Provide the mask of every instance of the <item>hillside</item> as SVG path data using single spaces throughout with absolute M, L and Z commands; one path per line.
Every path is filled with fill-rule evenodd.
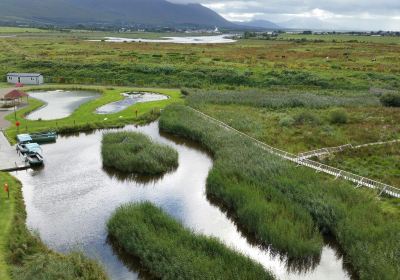
M 80 24 L 89 25 L 99 25 L 103 24 L 118 25 L 142 25 L 166 27 L 189 25 L 209 27 L 230 27 L 235 26 L 215 12 L 199 4 L 176 4 L 163 0 L 52 0 L 2 0 L 0 3 L 0 18 L 2 22 L 32 23 L 37 24 L 68 25 L 76 25 Z

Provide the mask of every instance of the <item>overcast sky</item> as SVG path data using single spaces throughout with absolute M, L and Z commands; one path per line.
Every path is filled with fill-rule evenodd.
M 325 26 L 330 25 L 334 28 L 346 28 L 355 29 L 378 30 L 383 29 L 400 31 L 400 0 L 305 0 L 301 1 L 297 0 L 252 0 L 248 1 L 228 0 L 218 0 L 214 1 L 206 0 L 169 0 L 170 2 L 181 3 L 200 3 L 216 11 L 229 20 L 240 21 L 246 21 L 254 19 L 264 19 L 279 23 L 294 19 L 307 22 L 319 22 L 314 20 L 317 19 L 323 21 Z

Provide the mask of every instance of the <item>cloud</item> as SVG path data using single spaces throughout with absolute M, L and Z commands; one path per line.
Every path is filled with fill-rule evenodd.
M 347 28 L 377 30 L 377 29 L 400 30 L 400 0 L 327 0 L 323 1 L 319 0 L 252 0 L 248 1 L 232 0 L 219 0 L 215 1 L 207 0 L 169 0 L 170 2 L 179 3 L 193 3 L 198 2 L 214 10 L 230 20 L 246 21 L 254 19 L 264 19 L 273 21 L 278 23 L 299 18 L 306 18 L 320 20 L 327 23 L 338 24 Z

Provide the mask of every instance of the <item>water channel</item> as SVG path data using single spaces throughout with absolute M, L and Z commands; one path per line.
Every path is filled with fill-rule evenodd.
M 27 223 L 29 228 L 38 232 L 45 243 L 51 248 L 60 252 L 68 252 L 72 250 L 80 250 L 101 262 L 112 279 L 143 279 L 139 266 L 126 260 L 107 240 L 106 223 L 113 211 L 120 205 L 135 201 L 150 201 L 161 207 L 168 213 L 196 232 L 217 237 L 227 245 L 251 257 L 276 275 L 277 279 L 316 280 L 322 279 L 327 280 L 350 279 L 349 275 L 343 266 L 343 260 L 336 250 L 328 244 L 324 247 L 319 262 L 301 272 L 287 266 L 285 258 L 279 255 L 274 255 L 268 250 L 253 244 L 240 232 L 235 224 L 216 206 L 207 199 L 205 192 L 206 179 L 213 162 L 211 157 L 203 150 L 193 143 L 159 133 L 158 122 L 142 127 L 128 126 L 123 130 L 138 131 L 151 137 L 156 141 L 170 145 L 179 152 L 179 168 L 161 178 L 138 178 L 121 175 L 103 168 L 100 153 L 102 135 L 105 130 L 59 137 L 57 143 L 43 146 L 43 152 L 45 156 L 45 167 L 41 169 L 19 172 L 15 174 L 22 183 L 27 212 Z

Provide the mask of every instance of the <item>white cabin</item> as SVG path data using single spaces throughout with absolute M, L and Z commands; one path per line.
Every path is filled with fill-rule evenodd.
M 44 79 L 42 74 L 36 73 L 8 73 L 7 76 L 7 82 L 13 84 L 22 83 L 20 84 L 33 85 L 39 85 L 44 83 Z

